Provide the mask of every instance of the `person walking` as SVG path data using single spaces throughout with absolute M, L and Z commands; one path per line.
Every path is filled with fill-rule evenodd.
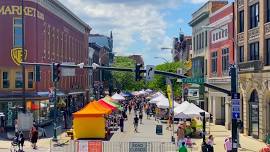
M 131 114 L 132 106 L 130 103 L 128 106 L 129 114 Z
M 31 129 L 30 134 L 30 140 L 32 144 L 32 148 L 35 149 L 37 148 L 36 144 L 38 139 L 38 132 L 35 126 L 34 125 Z
M 181 123 L 178 127 L 177 132 L 177 144 L 180 145 L 181 145 L 181 143 L 185 141 L 184 138 L 185 140 L 185 135 L 184 130 L 182 126 L 182 125 Z
M 138 130 L 138 125 L 139 119 L 137 115 L 135 115 L 134 120 L 133 124 L 134 122 L 134 130 L 137 134 Z
M 143 112 L 141 110 L 139 114 L 140 124 L 142 124 L 143 114 Z
M 121 132 L 123 132 L 124 128 L 124 120 L 123 115 L 120 119 L 119 124 Z
M 232 138 L 230 137 L 228 138 L 226 138 L 224 144 L 224 148 L 226 152 L 232 152 Z
M 207 143 L 208 151 L 209 152 L 214 152 L 214 146 L 213 148 L 214 143 L 214 139 L 213 135 L 209 135 Z
M 179 149 L 179 152 L 188 152 L 187 148 L 184 141 L 183 143 L 182 141 L 181 146 Z
M 22 150 L 23 152 L 23 148 L 25 139 L 22 131 L 20 131 L 18 138 L 18 144 L 19 150 Z

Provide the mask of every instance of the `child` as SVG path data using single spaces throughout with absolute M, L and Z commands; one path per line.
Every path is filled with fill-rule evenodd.
M 179 152 L 188 152 L 187 149 L 186 145 L 185 147 L 185 142 L 182 142 L 182 146 L 179 148 Z

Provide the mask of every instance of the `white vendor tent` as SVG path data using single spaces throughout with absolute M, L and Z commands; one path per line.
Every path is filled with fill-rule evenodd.
M 208 117 L 210 117 L 210 114 L 197 106 L 195 104 L 191 103 L 190 104 L 183 112 L 182 110 L 182 113 L 191 117 L 198 117 L 202 116 L 200 114 L 200 112 L 205 112 L 205 116 Z
M 119 100 L 125 100 L 125 98 L 121 95 L 117 93 L 115 93 L 111 98 L 115 100 L 121 101 Z
M 155 104 L 159 102 L 165 100 L 169 100 L 162 94 L 159 95 L 153 98 L 148 102 L 152 103 L 156 103 Z
M 161 101 L 156 104 L 158 108 L 164 109 L 169 108 L 169 101 L 167 98 Z M 180 105 L 179 103 L 178 105 L 178 103 L 174 101 L 174 107 L 176 107 Z
M 190 103 L 187 101 L 185 101 L 178 106 L 174 108 L 174 114 L 176 115 L 182 113 L 188 106 L 189 108 Z

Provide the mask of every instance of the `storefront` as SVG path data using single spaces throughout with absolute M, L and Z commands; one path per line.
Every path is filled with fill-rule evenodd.
M 259 138 L 259 101 L 258 94 L 256 90 L 253 90 L 253 92 L 251 94 L 249 102 L 249 109 L 250 113 L 249 120 L 250 124 L 249 122 L 249 135 L 256 139 Z

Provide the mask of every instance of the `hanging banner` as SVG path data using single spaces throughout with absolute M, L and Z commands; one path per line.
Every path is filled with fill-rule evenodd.
M 173 99 L 172 86 L 171 81 L 168 77 L 166 81 L 167 83 L 167 92 L 169 104 L 169 107 L 172 108 L 173 106 Z

